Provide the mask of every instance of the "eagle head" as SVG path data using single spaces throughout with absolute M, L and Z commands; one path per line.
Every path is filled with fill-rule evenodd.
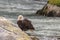
M 24 17 L 21 15 L 19 15 L 18 18 L 18 20 L 24 20 Z

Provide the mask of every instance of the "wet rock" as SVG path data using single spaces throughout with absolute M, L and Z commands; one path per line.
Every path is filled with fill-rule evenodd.
M 36 14 L 39 15 L 43 15 L 42 10 L 37 10 Z
M 43 11 L 40 10 L 35 13 L 37 14 L 41 14 L 45 16 L 53 17 L 57 17 L 55 16 L 60 17 L 60 7 L 59 7 L 55 5 L 48 4 L 46 5 L 45 5 L 43 9 L 41 10 Z
M 31 38 L 19 28 L 18 27 L 18 26 L 13 23 L 5 18 L 4 17 L 0 17 L 0 40 L 31 40 Z
M 56 12 L 52 10 L 53 11 L 51 11 L 46 15 L 49 17 L 54 17 L 56 14 Z
M 30 36 L 32 40 L 38 40 L 40 39 L 35 36 Z

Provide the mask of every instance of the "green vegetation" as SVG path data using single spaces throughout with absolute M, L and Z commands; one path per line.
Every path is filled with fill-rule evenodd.
M 48 0 L 50 4 L 51 4 L 55 5 L 60 6 L 60 0 Z

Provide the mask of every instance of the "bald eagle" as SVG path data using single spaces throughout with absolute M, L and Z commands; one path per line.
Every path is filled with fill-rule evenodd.
M 30 30 L 34 30 L 34 28 L 30 20 L 29 20 L 25 18 L 21 15 L 20 16 L 19 14 L 17 23 L 20 28 L 24 31 Z

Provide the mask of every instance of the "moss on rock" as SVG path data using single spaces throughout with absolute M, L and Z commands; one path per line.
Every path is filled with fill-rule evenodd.
M 49 2 L 49 4 L 51 4 L 55 5 L 60 6 L 60 0 L 48 0 Z

